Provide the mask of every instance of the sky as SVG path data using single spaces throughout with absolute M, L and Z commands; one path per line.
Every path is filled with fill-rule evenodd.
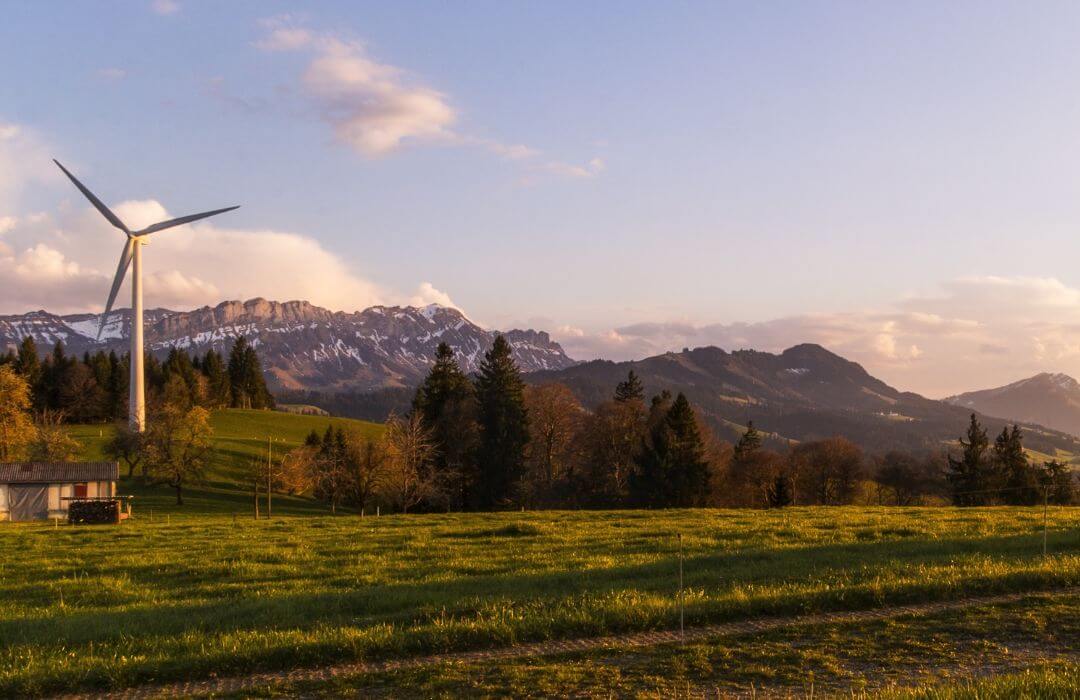
M 50 162 L 58 158 L 132 226 L 237 203 L 242 208 L 206 222 L 157 234 L 145 252 L 147 306 L 184 309 L 236 298 L 302 299 L 348 312 L 376 304 L 446 304 L 489 328 L 533 327 L 550 332 L 574 358 L 628 359 L 704 345 L 777 351 L 801 342 L 819 342 L 895 386 L 935 397 L 1008 383 L 1044 370 L 1080 375 L 1080 56 L 1080 4 L 1068 2 L 805 2 L 797 3 L 655 2 L 413 3 L 135 0 L 109 3 L 6 3 L 0 31 L 0 275 L 0 313 L 101 311 L 123 242 Z

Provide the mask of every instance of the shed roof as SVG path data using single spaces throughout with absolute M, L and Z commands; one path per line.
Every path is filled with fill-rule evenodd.
M 0 464 L 0 483 L 63 483 L 101 481 L 116 481 L 119 476 L 119 466 L 117 462 L 10 462 Z

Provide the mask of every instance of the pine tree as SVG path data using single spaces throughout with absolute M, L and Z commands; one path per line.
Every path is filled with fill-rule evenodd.
M 630 370 L 625 381 L 619 383 L 616 387 L 614 398 L 617 402 L 643 401 L 645 396 L 643 384 L 633 370 Z
M 694 412 L 685 396 L 680 392 L 661 420 L 653 428 L 639 459 L 639 470 L 633 480 L 634 491 L 640 504 L 653 507 L 689 507 L 701 504 L 707 494 L 708 470 L 703 439 L 699 430 Z
M 1017 425 L 1013 425 L 1012 429 L 1005 428 L 995 442 L 993 457 L 996 483 L 1003 489 L 1001 500 L 1014 505 L 1033 505 L 1042 502 L 1042 490 L 1039 485 L 1038 474 L 1029 462 L 1023 448 L 1021 431 Z
M 174 398 L 181 399 L 181 403 L 189 408 L 201 402 L 198 374 L 190 357 L 187 352 L 176 347 L 172 347 L 162 368 L 166 387 L 173 386 Z M 174 383 L 174 376 L 182 383 L 184 392 L 178 390 L 179 385 Z M 177 395 L 181 393 L 187 394 L 184 396 Z
M 225 368 L 221 355 L 211 348 L 202 360 L 200 368 L 207 381 L 207 402 L 211 408 L 229 407 L 231 403 L 231 393 L 230 380 Z
M 1060 505 L 1072 505 L 1074 497 L 1074 490 L 1073 476 L 1069 465 L 1055 460 L 1045 462 L 1039 476 L 1040 486 L 1045 490 L 1044 494 L 1049 503 Z
M 775 481 L 768 495 L 768 505 L 773 508 L 790 506 L 794 500 L 794 490 L 792 485 L 790 476 L 781 472 L 776 476 Z
M 252 398 L 249 394 L 246 381 L 249 375 L 247 364 L 249 360 L 248 350 L 248 342 L 244 336 L 240 336 L 234 342 L 230 352 L 227 368 L 230 384 L 231 408 L 250 408 L 252 404 Z
M 433 436 L 435 451 L 431 466 L 435 483 L 452 508 L 462 509 L 474 501 L 472 494 L 477 481 L 475 459 L 477 436 L 475 393 L 472 385 L 455 360 L 453 351 L 447 343 L 440 343 L 437 349 L 435 362 L 424 381 L 415 394 L 412 406 Z
M 127 417 L 129 378 L 129 358 L 127 354 L 122 358 L 118 357 L 114 351 L 110 351 L 108 358 L 110 368 L 109 381 L 105 389 L 108 415 L 111 420 L 120 420 Z
M 244 383 L 251 402 L 250 408 L 263 409 L 272 409 L 274 405 L 274 400 L 267 387 L 261 366 L 261 362 L 254 348 L 248 345 L 245 352 L 244 368 L 245 372 Z
M 41 372 L 41 363 L 36 346 L 32 336 L 26 336 L 22 341 L 19 347 L 17 357 L 14 366 L 15 371 L 27 382 L 33 392 L 40 380 Z
M 529 437 L 527 413 L 524 402 L 524 385 L 518 368 L 512 358 L 510 345 L 503 336 L 497 335 L 491 349 L 486 353 L 475 382 L 479 431 L 478 459 L 479 481 L 477 504 L 482 510 L 502 507 L 515 502 L 524 471 L 525 449 Z
M 962 457 L 958 460 L 948 456 L 949 470 L 946 477 L 952 488 L 954 505 L 963 506 L 980 505 L 985 503 L 990 494 L 984 492 L 992 486 L 992 479 L 988 478 L 992 467 L 988 465 L 985 453 L 989 446 L 989 442 L 986 432 L 979 423 L 975 414 L 971 415 L 966 441 L 961 437 L 959 441 L 962 448 Z
M 762 439 L 760 434 L 754 426 L 752 421 L 748 421 L 746 430 L 737 443 L 734 449 L 734 458 L 736 462 L 742 462 L 759 449 L 762 445 Z
M 322 443 L 322 439 L 314 428 L 312 429 L 305 439 L 304 445 L 308 447 L 319 448 Z

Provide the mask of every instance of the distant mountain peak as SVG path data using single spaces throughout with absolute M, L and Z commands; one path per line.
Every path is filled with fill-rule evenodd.
M 969 392 L 946 398 L 947 402 L 1011 420 L 1033 423 L 1080 436 L 1080 383 L 1068 374 L 1045 372 L 996 388 Z

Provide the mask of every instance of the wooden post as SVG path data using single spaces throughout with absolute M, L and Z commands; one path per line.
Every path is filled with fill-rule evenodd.
M 267 517 L 269 520 L 272 516 L 272 437 L 268 437 L 268 453 L 267 476 Z
M 253 507 L 254 519 L 259 520 L 259 502 L 258 485 L 259 481 L 257 477 L 253 481 Z
M 1043 557 L 1047 557 L 1047 540 L 1048 518 L 1048 495 L 1049 487 L 1044 485 L 1044 506 L 1043 539 Z
M 684 584 L 683 567 L 683 546 L 681 533 L 678 534 L 679 562 L 678 570 L 679 582 L 679 589 L 678 593 L 679 605 L 680 627 L 680 639 L 684 639 L 684 595 L 683 588 Z

